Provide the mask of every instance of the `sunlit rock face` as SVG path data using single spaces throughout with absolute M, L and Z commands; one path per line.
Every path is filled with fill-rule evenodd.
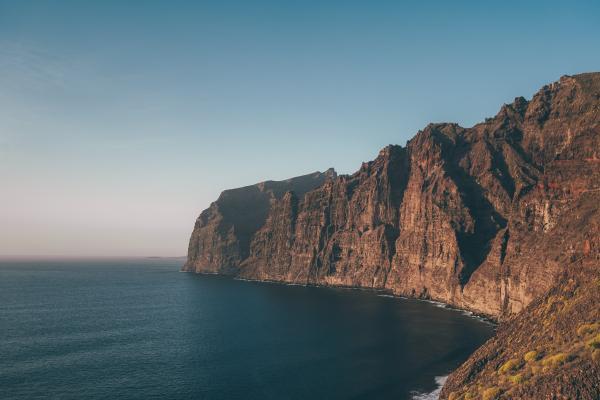
M 268 182 L 224 192 L 197 220 L 190 241 L 185 271 L 228 274 L 246 278 L 304 284 L 353 286 L 384 289 L 397 294 L 438 300 L 501 319 L 520 311 L 534 299 L 549 290 L 563 273 L 582 257 L 590 257 L 599 246 L 598 235 L 586 216 L 577 213 L 591 202 L 597 204 L 600 187 L 600 73 L 562 77 L 558 82 L 545 86 L 528 101 L 521 97 L 502 107 L 496 116 L 470 128 L 448 123 L 428 125 L 403 147 L 391 145 L 381 150 L 375 160 L 364 163 L 355 174 L 337 176 L 333 169 L 280 182 Z M 564 222 L 576 217 L 580 218 L 576 229 Z

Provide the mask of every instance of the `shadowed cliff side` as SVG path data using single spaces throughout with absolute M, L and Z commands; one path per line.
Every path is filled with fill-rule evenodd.
M 265 223 L 273 205 L 291 193 L 300 196 L 324 183 L 328 179 L 338 176 L 332 168 L 323 173 L 318 172 L 282 181 L 267 181 L 254 185 L 223 191 L 217 201 L 213 202 L 209 208 L 203 211 L 197 220 L 189 244 L 187 260 L 184 270 L 197 270 L 197 272 L 205 272 L 231 274 L 237 272 L 240 262 L 248 257 L 253 236 Z

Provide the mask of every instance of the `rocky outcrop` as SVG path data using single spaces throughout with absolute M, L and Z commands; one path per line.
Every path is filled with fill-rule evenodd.
M 212 203 L 209 208 L 203 211 L 197 220 L 190 240 L 186 264 L 184 269 L 199 272 L 230 274 L 239 273 L 239 267 L 244 260 L 248 259 L 252 241 L 259 230 L 264 227 L 267 220 L 272 220 L 274 210 L 291 201 L 292 197 L 296 198 L 322 185 L 326 180 L 336 178 L 336 173 L 332 168 L 323 173 L 318 172 L 282 181 L 268 181 L 245 187 L 223 191 L 218 200 Z
M 357 286 L 387 290 L 396 294 L 433 299 L 501 319 L 517 313 L 551 288 L 587 247 L 597 247 L 599 238 L 582 227 L 568 232 L 559 222 L 582 197 L 600 190 L 600 73 L 564 77 L 542 88 L 529 102 L 520 96 L 512 104 L 504 105 L 496 116 L 470 128 L 448 123 L 428 125 L 403 147 L 391 145 L 383 149 L 375 160 L 366 163 L 354 174 L 337 176 L 332 170 L 279 182 L 269 182 L 224 192 L 198 219 L 190 240 L 186 271 L 229 274 L 254 279 L 321 285 Z
M 600 233 L 600 191 L 583 193 L 578 199 L 567 205 L 556 221 L 555 228 L 549 230 L 546 244 L 540 243 L 539 251 L 550 251 L 553 246 L 560 246 L 565 233 L 569 232 L 576 236 L 578 247 L 564 249 L 564 259 L 560 262 L 567 263 L 556 284 L 546 293 L 538 297 L 522 312 L 499 326 L 497 334 L 479 349 L 448 378 L 440 398 L 446 400 L 491 399 L 565 399 L 596 400 L 600 398 L 600 248 L 597 241 Z

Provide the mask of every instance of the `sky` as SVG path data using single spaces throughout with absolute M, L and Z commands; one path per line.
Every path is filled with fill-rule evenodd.
M 271 179 L 277 180 L 334 167 L 340 173 L 352 173 L 389 143 L 402 145 L 429 122 L 453 121 L 467 127 L 496 114 L 502 104 L 522 95 L 529 99 L 540 87 L 564 75 L 600 70 L 600 2 L 596 1 L 285 1 L 281 0 L 205 1 L 40 1 L 0 0 L 0 256 L 70 256 L 75 257 L 184 256 L 196 216 L 224 190 Z

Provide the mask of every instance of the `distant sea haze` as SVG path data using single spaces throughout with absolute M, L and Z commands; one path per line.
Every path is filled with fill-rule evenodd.
M 463 314 L 420 301 L 394 298 L 367 291 L 319 288 L 239 281 L 224 277 L 178 273 L 181 259 L 146 258 L 142 259 L 81 261 L 72 260 L 2 261 L 0 265 L 0 383 L 3 399 L 59 398 L 64 399 L 301 399 L 316 398 L 339 399 L 425 399 L 434 398 L 441 379 L 467 358 L 470 353 L 492 335 L 494 326 Z

